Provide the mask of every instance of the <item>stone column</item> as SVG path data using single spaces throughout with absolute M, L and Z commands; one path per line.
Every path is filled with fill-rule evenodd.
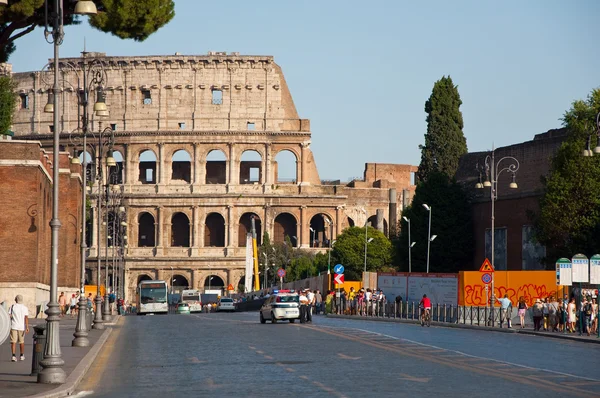
M 344 214 L 343 212 L 344 206 L 337 206 L 336 209 L 336 229 L 333 237 L 331 238 L 332 240 L 337 239 L 337 236 L 341 233 Z
M 164 213 L 164 209 L 162 206 L 158 206 L 156 210 L 157 217 L 156 224 L 156 246 L 158 250 L 162 250 L 164 246 L 163 237 L 163 231 L 162 229 Z
M 227 206 L 228 212 L 226 226 L 227 226 L 226 231 L 227 231 L 226 240 L 226 247 L 231 247 L 234 233 L 233 229 L 236 224 L 233 219 L 234 218 L 233 211 L 233 206 L 229 205 Z
M 239 175 L 237 174 L 237 170 L 235 158 L 234 143 L 228 143 L 229 149 L 229 179 L 228 184 L 231 185 L 238 185 L 239 183 Z
M 199 234 L 199 238 L 198 245 L 199 249 L 204 247 L 205 241 L 204 239 L 205 223 L 200 221 L 198 230 Z
M 192 256 L 198 255 L 199 232 L 198 227 L 199 216 L 198 214 L 199 210 L 197 204 L 192 207 L 192 215 L 191 236 L 192 240 L 191 244 L 192 250 Z
M 160 186 L 161 185 L 165 184 L 165 172 L 164 151 L 164 143 L 158 143 L 158 160 L 157 177 L 158 175 L 157 182 Z
M 269 186 L 273 184 L 272 167 L 272 143 L 265 143 L 265 153 L 264 162 L 263 175 L 263 179 L 262 183 Z
M 383 233 L 384 231 L 384 210 L 382 209 L 376 209 L 376 229 Z
M 273 238 L 273 232 L 269 227 L 268 217 L 269 205 L 265 205 L 263 206 L 264 210 L 264 214 L 261 225 L 262 225 L 262 233 L 268 232 L 272 240 Z
M 194 142 L 193 145 L 194 148 L 193 153 L 193 174 L 194 172 L 192 183 L 196 185 L 197 185 L 201 184 L 200 179 L 200 158 L 199 160 L 200 145 L 198 142 Z
M 193 270 L 192 273 L 192 289 L 199 289 L 202 287 L 200 286 L 201 280 L 201 271 L 197 270 Z
M 307 149 L 311 143 L 307 143 L 305 142 L 301 144 L 301 174 L 300 185 L 310 185 L 310 181 L 309 183 L 306 173 L 307 153 Z
M 296 233 L 299 233 L 298 237 L 300 244 L 299 242 L 299 247 L 306 248 L 310 246 L 310 242 L 308 242 L 307 235 L 305 231 L 306 229 L 306 212 L 307 206 L 301 206 L 300 209 L 301 210 L 300 215 L 300 227 L 298 232 Z

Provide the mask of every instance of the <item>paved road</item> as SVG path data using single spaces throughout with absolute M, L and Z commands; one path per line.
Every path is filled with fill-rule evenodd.
M 533 336 L 409 325 L 315 317 L 313 323 L 305 325 L 283 323 L 260 325 L 257 313 L 217 314 L 124 317 L 119 324 L 79 388 L 78 395 L 147 397 L 162 396 L 254 396 L 293 395 L 333 397 L 418 397 L 435 396 L 504 397 L 509 396 L 546 397 L 587 397 L 600 396 L 600 376 L 594 375 L 600 364 L 600 345 L 579 343 Z

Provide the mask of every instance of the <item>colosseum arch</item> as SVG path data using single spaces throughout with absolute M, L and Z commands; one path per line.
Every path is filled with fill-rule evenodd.
M 204 286 L 205 290 L 208 289 L 222 289 L 225 287 L 225 283 L 223 279 L 220 276 L 216 275 L 207 275 L 205 279 Z
M 190 224 L 188 216 L 184 213 L 178 212 L 174 213 L 171 219 L 171 247 L 190 247 Z
M 258 245 L 262 244 L 262 225 L 260 217 L 256 213 L 248 212 L 240 216 L 238 231 L 238 247 L 246 247 L 246 238 L 247 234 L 251 232 L 251 227 L 252 217 L 254 217 L 257 242 Z
M 141 152 L 139 158 L 139 176 L 138 180 L 143 184 L 157 184 L 157 158 L 155 153 L 152 150 L 148 149 Z
M 206 159 L 206 177 L 205 184 L 227 184 L 227 159 L 224 152 L 219 149 L 213 149 L 208 152 Z
M 149 280 L 153 280 L 154 279 L 150 276 L 146 274 L 140 274 L 137 279 L 137 281 L 136 286 L 143 281 Z
M 185 150 L 182 149 L 175 151 L 172 157 L 171 172 L 171 180 L 174 182 L 182 182 L 191 183 L 191 157 L 189 153 Z
M 240 159 L 239 170 L 239 184 L 257 184 L 263 182 L 262 158 L 261 154 L 255 150 L 245 150 L 242 154 Z
M 297 172 L 298 170 L 298 160 L 297 156 L 293 151 L 286 149 L 280 151 L 276 154 L 275 159 L 273 166 L 274 173 L 275 179 L 274 177 L 275 182 L 280 183 L 296 183 L 298 180 Z
M 116 166 L 110 166 L 108 176 L 110 183 L 115 185 L 123 183 L 124 165 L 124 158 L 121 152 L 117 150 L 113 150 L 112 156 L 116 162 Z
M 378 216 L 374 215 L 370 217 L 369 217 L 367 221 L 372 228 L 378 229 L 377 221 L 377 217 Z M 387 222 L 384 217 L 383 221 L 383 225 L 382 229 L 384 234 L 387 236 L 388 234 L 388 226 Z
M 155 243 L 156 229 L 154 216 L 147 212 L 143 212 L 138 215 L 138 247 L 154 247 Z
M 322 213 L 318 213 L 313 216 L 310 221 L 310 225 L 309 229 L 310 235 L 310 247 L 329 247 L 329 242 L 331 238 L 332 229 L 333 223 L 331 218 L 329 215 Z
M 221 214 L 213 212 L 208 214 L 205 220 L 204 247 L 225 247 L 225 220 Z
M 288 213 L 281 213 L 275 217 L 274 224 L 274 230 L 273 234 L 272 241 L 278 243 L 284 243 L 287 237 L 289 237 L 293 247 L 297 247 L 299 242 L 298 243 L 297 230 L 297 220 L 292 214 Z
M 180 274 L 174 274 L 169 284 L 167 284 L 171 287 L 172 291 L 178 294 L 181 294 L 181 290 L 188 289 L 190 285 L 188 279 L 184 276 Z

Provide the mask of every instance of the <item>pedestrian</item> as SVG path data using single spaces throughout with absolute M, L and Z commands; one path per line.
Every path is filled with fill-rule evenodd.
M 402 313 L 402 306 L 403 300 L 401 295 L 397 295 L 395 298 L 396 308 L 396 315 L 397 317 L 401 317 Z
M 533 311 L 534 331 L 539 331 L 541 327 L 543 316 L 543 305 L 540 299 L 538 298 L 535 303 L 533 307 Z
M 589 337 L 590 335 L 590 329 L 592 310 L 592 305 L 585 297 L 581 305 L 580 318 L 580 333 L 586 332 Z
M 300 323 L 306 323 L 307 321 L 307 313 L 309 301 L 305 291 L 301 290 L 299 295 L 300 313 Z
M 28 311 L 27 306 L 23 305 L 23 299 L 22 295 L 18 295 L 14 298 L 16 303 L 11 306 L 9 310 L 10 322 L 10 340 L 12 356 L 11 362 L 17 362 L 16 353 L 16 345 L 18 342 L 20 349 L 20 360 L 25 361 L 24 335 L 29 332 Z
M 567 328 L 570 333 L 574 333 L 575 331 L 575 325 L 577 320 L 576 317 L 576 309 L 575 298 L 571 298 L 571 299 L 568 304 L 567 309 L 567 315 L 568 319 Z
M 328 289 L 327 294 L 325 300 L 325 314 L 330 314 L 332 313 L 333 301 L 332 291 Z
M 508 329 L 509 328 L 511 328 L 512 304 L 511 300 L 509 299 L 507 294 L 505 294 L 503 298 L 499 299 L 495 296 L 494 296 L 497 302 L 498 301 L 501 305 L 500 327 L 502 327 L 503 321 L 505 321 L 506 319 Z
M 348 292 L 349 311 L 350 315 L 356 315 L 356 293 L 353 286 L 352 288 L 351 286 L 349 293 Z
M 306 296 L 308 301 L 308 304 L 306 316 L 306 322 L 308 323 L 312 323 L 312 309 L 315 303 L 315 294 L 309 289 L 305 289 Z
M 549 329 L 554 332 L 558 331 L 558 311 L 559 305 L 558 301 L 555 300 L 554 297 L 550 297 L 549 308 Z
M 323 304 L 323 301 L 322 296 L 320 292 L 320 290 L 315 290 L 315 311 L 317 315 L 324 310 L 322 308 Z
M 598 306 L 596 298 L 592 298 L 592 305 L 591 326 L 591 331 L 593 334 L 597 334 L 598 329 L 598 316 L 597 318 L 598 312 Z
M 525 317 L 528 306 L 523 296 L 522 295 L 519 299 L 518 306 L 518 313 L 520 321 L 520 324 L 521 328 L 525 328 Z
M 60 307 L 60 317 L 63 317 L 67 310 L 67 299 L 64 292 L 61 292 L 60 297 L 59 295 L 58 303 Z
M 72 294 L 72 296 L 70 300 L 70 304 L 69 308 L 70 314 L 72 318 L 75 316 L 77 304 L 77 300 L 75 294 Z
M 547 331 L 549 326 L 549 301 L 546 297 L 546 299 L 543 299 L 542 305 L 543 305 L 542 311 L 543 315 L 543 327 L 544 331 Z
M 347 308 L 347 293 L 345 289 L 342 289 L 341 291 L 341 295 L 340 299 L 341 303 L 341 309 L 340 313 L 342 314 L 346 314 Z

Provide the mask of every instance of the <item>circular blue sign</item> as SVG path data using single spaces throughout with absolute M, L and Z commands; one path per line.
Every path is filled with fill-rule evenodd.
M 484 273 L 481 278 L 481 279 L 483 283 L 488 284 L 491 282 L 492 278 L 491 274 L 487 273 Z
M 343 274 L 345 269 L 343 265 L 342 264 L 338 264 L 334 266 L 334 272 L 337 274 Z

